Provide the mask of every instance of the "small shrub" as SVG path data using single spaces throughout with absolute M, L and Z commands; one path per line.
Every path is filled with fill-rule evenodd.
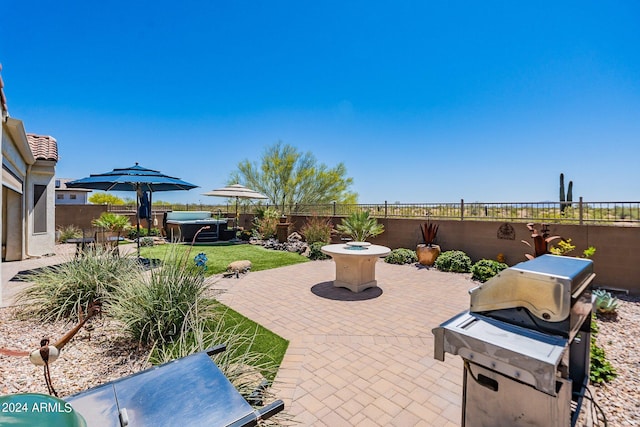
M 140 234 L 139 232 L 140 237 L 155 236 L 160 236 L 160 231 L 157 227 L 151 228 L 150 233 L 149 230 L 145 227 L 141 227 L 140 230 Z M 134 227 L 128 230 L 128 232 L 127 237 L 131 240 L 135 240 L 138 236 L 137 227 L 134 226 Z
M 384 258 L 384 261 L 391 264 L 399 264 L 399 265 L 416 263 L 418 260 L 416 253 L 412 250 L 404 248 L 400 248 L 398 249 L 392 250 L 388 256 Z
M 606 355 L 604 349 L 598 346 L 596 343 L 595 337 L 592 337 L 591 343 L 590 364 L 590 375 L 589 375 L 591 383 L 600 384 L 611 381 L 617 377 L 617 372 L 611 363 L 606 359 Z
M 321 249 L 325 244 L 322 242 L 314 242 L 309 245 L 309 254 L 308 258 L 312 260 L 323 260 L 328 259 L 331 257 L 330 256 L 322 252 Z
M 505 264 L 494 260 L 482 259 L 477 262 L 473 265 L 471 269 L 472 275 L 472 279 L 481 282 L 485 282 L 496 275 L 501 271 L 509 267 Z
M 325 219 L 315 216 L 308 219 L 301 229 L 301 233 L 304 237 L 307 243 L 310 244 L 317 242 L 321 242 L 327 244 L 331 241 L 331 234 L 333 230 L 333 226 L 330 219 Z
M 82 238 L 82 230 L 74 225 L 70 225 L 65 227 L 60 227 L 58 230 L 60 234 L 59 240 L 62 242 L 66 242 L 68 239 L 77 238 Z
M 449 272 L 453 272 L 466 273 L 470 272 L 472 263 L 470 258 L 462 251 L 453 250 L 451 251 L 446 251 L 440 254 L 436 260 L 435 265 L 438 270 Z
M 143 247 L 147 247 L 154 246 L 154 241 L 153 237 L 142 237 L 140 240 L 140 246 Z
M 617 372 L 611 363 L 606 358 L 605 350 L 598 346 L 596 342 L 596 336 L 599 331 L 599 327 L 597 323 L 595 313 L 593 313 L 591 317 L 590 331 L 591 331 L 590 363 L 590 381 L 593 383 L 600 384 L 612 381 L 617 376 Z

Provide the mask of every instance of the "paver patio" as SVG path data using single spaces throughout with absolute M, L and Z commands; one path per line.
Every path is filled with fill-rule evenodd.
M 377 262 L 376 275 L 379 286 L 376 297 L 358 301 L 325 298 L 316 294 L 332 296 L 331 282 L 335 276 L 335 263 L 330 260 L 311 262 L 248 274 L 240 278 L 220 279 L 212 286 L 225 290 L 219 297 L 220 301 L 290 341 L 273 388 L 276 397 L 284 400 L 287 411 L 303 426 L 456 426 L 460 424 L 462 360 L 449 354 L 445 363 L 433 360 L 433 336 L 430 330 L 469 306 L 468 289 L 474 286 L 469 276 Z M 18 271 L 62 262 L 68 254 L 2 265 L 3 305 L 10 304 L 14 293 L 22 284 L 7 281 Z
M 226 290 L 220 297 L 220 301 L 290 341 L 289 346 L 272 389 L 277 397 L 284 400 L 287 410 L 304 426 L 458 426 L 460 422 L 462 367 L 461 359 L 449 355 L 444 363 L 433 360 L 433 336 L 430 330 L 469 306 L 468 289 L 473 286 L 469 276 L 377 262 L 376 275 L 382 293 L 375 298 L 358 301 L 331 300 L 312 293 L 311 288 L 317 285 L 326 290 L 335 276 L 334 261 L 316 261 L 270 270 L 250 273 L 242 278 L 221 280 L 215 286 Z

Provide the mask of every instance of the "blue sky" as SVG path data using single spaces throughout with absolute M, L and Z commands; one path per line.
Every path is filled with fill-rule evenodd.
M 557 200 L 559 172 L 574 182 L 574 199 L 582 195 L 586 201 L 640 201 L 640 2 L 577 2 L 287 1 L 38 1 L 4 0 L 0 17 L 0 59 L 10 115 L 23 121 L 28 132 L 55 136 L 59 145 L 58 177 L 79 178 L 137 162 L 201 186 L 191 191 L 157 194 L 153 199 L 181 202 L 219 202 L 199 194 L 225 185 L 229 175 L 243 159 L 258 161 L 265 148 L 279 141 L 313 153 L 320 162 L 332 166 L 343 161 L 361 203 L 484 201 L 488 202 Z

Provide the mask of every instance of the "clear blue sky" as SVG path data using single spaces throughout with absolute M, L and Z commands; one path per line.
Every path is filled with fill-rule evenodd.
M 243 159 L 258 161 L 265 148 L 279 140 L 313 154 L 329 167 L 344 161 L 361 203 L 479 201 L 557 201 L 559 172 L 574 182 L 574 196 L 590 201 L 640 201 L 640 1 L 513 2 L 359 1 L 40 1 L 4 0 L 0 7 L 0 59 L 10 115 L 23 121 L 28 132 L 55 136 L 59 145 L 58 177 L 77 178 L 139 163 L 201 186 L 193 191 L 156 194 L 155 198 L 179 202 L 215 202 L 200 193 L 225 185 L 229 175 Z

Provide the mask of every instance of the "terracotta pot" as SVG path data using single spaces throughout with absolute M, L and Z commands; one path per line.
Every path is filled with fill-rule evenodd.
M 422 265 L 430 266 L 433 265 L 436 259 L 439 255 L 441 251 L 439 245 L 434 245 L 428 246 L 424 244 L 419 244 L 416 248 L 416 253 L 418 258 L 418 262 Z

